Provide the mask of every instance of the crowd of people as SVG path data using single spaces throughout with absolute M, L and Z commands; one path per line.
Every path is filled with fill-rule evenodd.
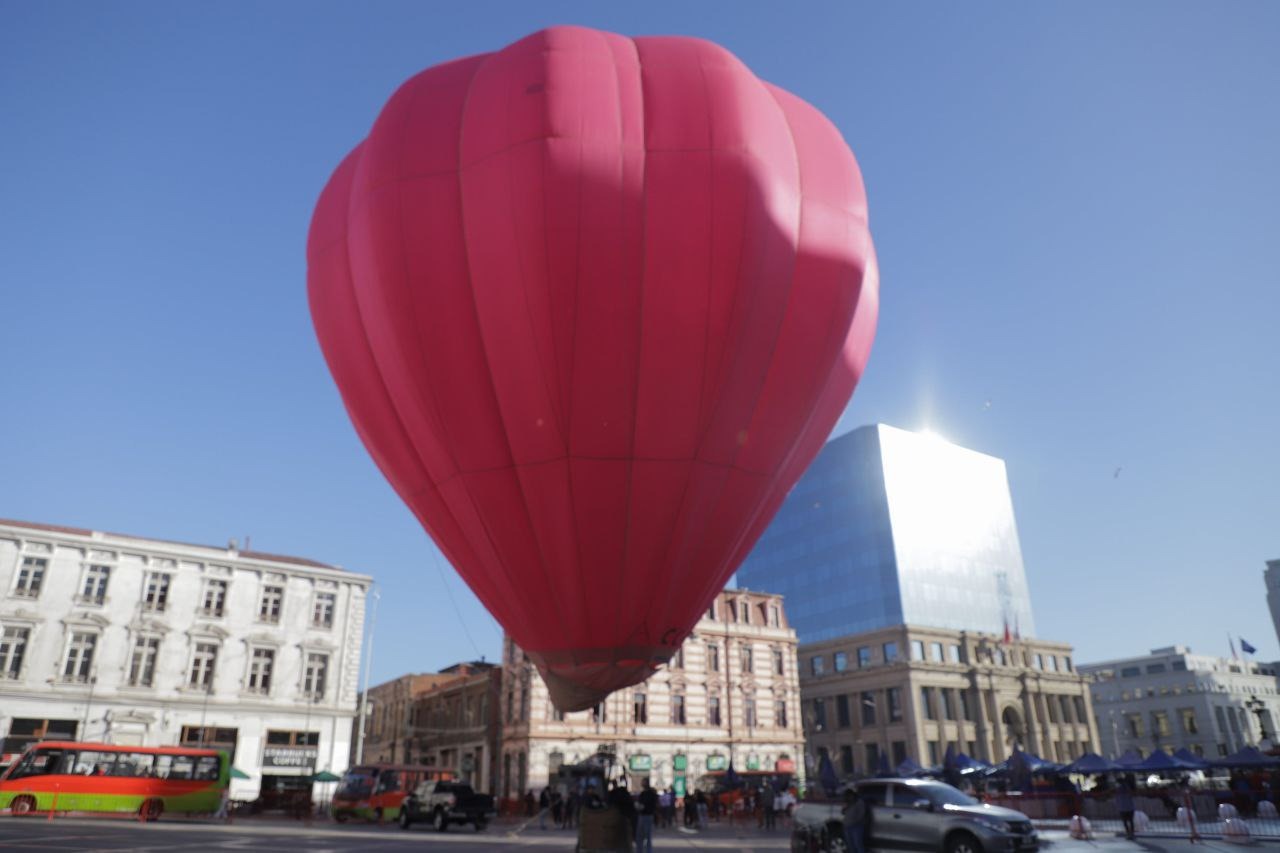
M 637 794 L 630 791 L 625 780 L 610 781 L 602 793 L 590 788 L 582 792 L 571 788 L 567 793 L 549 785 L 536 795 L 532 789 L 526 792 L 523 802 L 526 818 L 538 820 L 539 828 L 577 829 L 581 824 L 583 809 L 612 808 L 622 815 L 628 825 L 637 851 L 651 851 L 653 831 L 680 828 L 691 831 L 706 830 L 712 821 L 754 821 L 763 831 L 772 831 L 787 821 L 797 800 L 791 790 L 779 792 L 767 783 L 758 789 L 746 788 L 714 794 L 701 790 L 688 790 L 681 796 L 671 786 L 658 791 L 645 777 Z

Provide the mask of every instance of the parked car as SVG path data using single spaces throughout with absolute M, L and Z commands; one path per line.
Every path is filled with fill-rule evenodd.
M 913 779 L 874 779 L 857 783 L 855 787 L 870 807 L 868 848 L 879 850 L 928 850 L 943 853 L 1028 853 L 1038 850 L 1039 840 L 1030 820 L 1019 811 L 985 804 L 949 785 L 936 781 Z M 843 802 L 804 802 L 793 813 L 792 850 L 800 851 L 820 849 L 829 853 L 846 853 L 841 815 Z
M 477 831 L 482 831 L 497 814 L 493 796 L 476 793 L 468 784 L 451 781 L 427 781 L 420 784 L 408 795 L 402 804 L 398 819 L 400 827 L 407 830 L 413 823 L 429 822 L 439 831 L 446 831 L 449 825 L 455 823 L 471 823 Z

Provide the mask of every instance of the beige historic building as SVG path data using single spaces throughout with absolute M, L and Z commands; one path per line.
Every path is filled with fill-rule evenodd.
M 640 685 L 614 693 L 593 710 L 563 714 L 551 704 L 544 683 L 524 654 L 509 638 L 504 643 L 501 708 L 503 728 L 498 786 L 499 797 L 513 800 L 529 789 L 539 790 L 550 782 L 560 765 L 580 762 L 602 750 L 616 754 L 619 772 L 630 777 L 633 786 L 646 776 L 658 787 L 674 787 L 678 793 L 707 773 L 725 769 L 732 760 L 736 771 L 801 772 L 802 738 L 795 634 L 786 621 L 781 596 L 744 590 L 727 590 L 720 594 L 671 663 Z
M 996 763 L 1008 757 L 1016 746 L 1050 760 L 1066 762 L 1099 747 L 1087 678 L 1075 670 L 1070 645 L 1037 639 L 1005 639 L 991 634 L 910 626 L 898 626 L 806 645 L 799 650 L 805 729 L 811 760 L 828 754 L 840 776 L 874 772 L 884 759 L 892 769 L 908 758 L 924 767 L 940 765 L 949 744 L 972 757 Z

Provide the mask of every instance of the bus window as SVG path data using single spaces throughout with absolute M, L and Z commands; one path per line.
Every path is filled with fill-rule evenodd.
M 375 793 L 376 794 L 399 790 L 400 782 L 400 773 L 394 770 L 385 770 L 380 775 Z
M 216 756 L 200 756 L 196 762 L 195 777 L 198 780 L 214 780 L 218 778 L 218 760 Z
M 76 755 L 74 770 L 69 771 L 77 775 L 94 776 L 115 775 L 115 767 L 117 754 L 113 752 L 101 752 L 90 750 L 81 750 Z
M 65 765 L 74 760 L 74 754 L 65 754 L 60 750 L 38 750 L 29 753 L 20 760 L 11 773 L 8 778 L 12 779 L 69 772 Z
M 195 758 L 189 755 L 172 755 L 173 761 L 168 778 L 176 780 L 189 780 L 193 778 Z

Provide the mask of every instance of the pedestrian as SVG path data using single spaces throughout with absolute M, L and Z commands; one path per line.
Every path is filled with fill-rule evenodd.
M 846 847 L 849 853 L 864 853 L 864 834 L 867 815 L 867 805 L 855 789 L 849 788 L 845 793 L 842 813 L 843 831 Z
M 639 810 L 637 822 L 636 841 L 635 853 L 652 853 L 653 847 L 653 835 L 654 823 L 657 816 L 659 801 L 658 794 L 650 784 L 649 779 L 645 778 L 643 782 L 643 787 L 639 796 Z
M 559 828 L 564 828 L 563 813 L 563 799 L 559 790 L 552 791 L 551 800 L 551 804 L 553 820 L 553 824 Z
M 547 830 L 546 820 L 550 806 L 550 794 L 548 789 L 544 787 L 538 799 L 539 812 L 538 814 L 540 829 Z
M 537 801 L 535 797 L 532 789 L 529 789 L 524 798 L 525 817 L 533 817 L 535 813 Z
M 709 808 L 708 803 L 708 799 L 704 791 L 700 790 L 696 793 L 695 800 L 696 806 L 697 824 L 699 829 L 704 830 L 708 829 L 708 814 Z
M 1134 821 L 1135 807 L 1133 793 L 1127 781 L 1121 780 L 1117 786 L 1114 798 L 1116 808 L 1123 825 L 1125 837 L 1132 840 L 1135 834 Z
M 668 811 L 673 802 L 673 795 L 670 789 L 664 789 L 658 796 L 658 801 L 657 824 L 660 828 L 665 828 L 670 826 Z
M 694 794 L 691 790 L 686 790 L 683 800 L 683 819 L 684 826 L 691 828 L 697 823 L 697 811 L 696 800 Z
M 772 831 L 776 828 L 775 805 L 776 794 L 771 783 L 765 785 L 761 799 L 763 811 L 764 823 L 764 827 L 766 831 Z

